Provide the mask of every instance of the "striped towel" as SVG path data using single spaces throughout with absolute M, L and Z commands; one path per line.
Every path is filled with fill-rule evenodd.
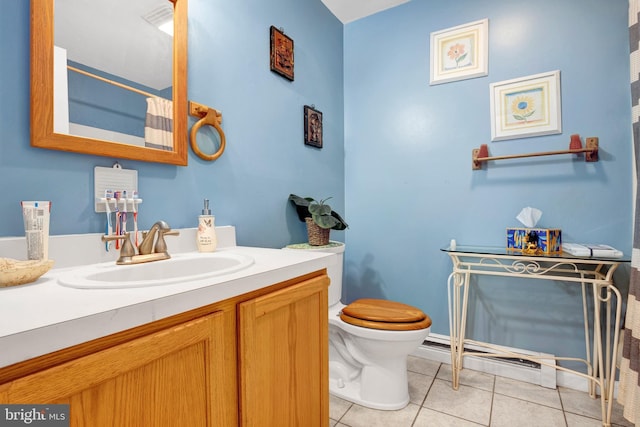
M 149 97 L 147 100 L 147 111 L 145 123 L 145 146 L 168 151 L 173 151 L 173 128 L 172 124 L 173 114 L 173 105 L 172 101 L 163 98 L 155 97 Z

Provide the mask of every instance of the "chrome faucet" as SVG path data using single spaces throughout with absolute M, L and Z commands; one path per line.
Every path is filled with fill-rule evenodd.
M 157 221 L 148 232 L 143 232 L 143 240 L 138 247 L 138 255 L 134 246 L 131 242 L 130 235 L 128 232 L 123 235 L 102 235 L 102 242 L 121 239 L 123 243 L 119 258 L 115 263 L 121 265 L 134 264 L 161 260 L 170 258 L 164 238 L 165 235 L 179 235 L 179 231 L 172 231 L 170 226 L 164 221 Z M 157 234 L 154 244 L 154 239 Z

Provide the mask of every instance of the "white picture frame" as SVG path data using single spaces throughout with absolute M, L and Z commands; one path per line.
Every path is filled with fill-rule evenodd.
M 484 76 L 488 76 L 488 19 L 484 19 L 431 33 L 430 38 L 430 85 L 434 85 Z
M 491 141 L 497 141 L 562 133 L 561 104 L 560 71 L 557 70 L 490 84 L 491 137 Z

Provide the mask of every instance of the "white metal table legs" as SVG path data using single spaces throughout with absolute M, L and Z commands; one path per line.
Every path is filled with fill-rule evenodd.
M 572 281 L 581 283 L 585 340 L 586 359 L 567 357 L 554 357 L 555 361 L 576 361 L 584 363 L 587 369 L 587 374 L 560 366 L 555 363 L 548 363 L 545 358 L 515 353 L 499 346 L 479 342 L 465 338 L 470 281 L 473 270 L 456 269 L 458 259 L 454 259 L 454 270 L 447 280 L 451 354 L 452 386 L 454 390 L 458 390 L 464 355 L 473 355 L 487 357 L 515 357 L 533 361 L 562 371 L 569 372 L 587 379 L 589 395 L 595 399 L 600 392 L 603 427 L 610 427 L 612 410 L 619 332 L 621 316 L 621 298 L 620 293 L 610 280 L 615 266 L 610 267 L 610 271 L 601 274 L 599 265 L 596 269 L 596 277 L 590 278 L 584 277 L 591 272 L 578 272 L 578 277 Z M 465 343 L 492 349 L 492 354 L 465 351 L 464 347 Z M 588 307 L 588 291 L 590 287 L 593 297 L 593 317 L 590 319 Z M 563 280 L 559 277 L 550 278 L 542 276 L 521 276 L 515 273 L 512 277 L 524 277 L 553 280 Z M 593 324 L 593 335 L 590 335 L 589 320 Z

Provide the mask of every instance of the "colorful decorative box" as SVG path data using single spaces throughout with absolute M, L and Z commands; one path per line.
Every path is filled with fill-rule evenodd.
M 526 248 L 527 239 L 527 235 L 532 232 L 537 233 L 538 241 L 537 246 L 542 254 L 553 254 L 562 252 L 561 237 L 561 229 L 529 228 L 507 228 L 507 248 L 514 250 L 521 251 Z

